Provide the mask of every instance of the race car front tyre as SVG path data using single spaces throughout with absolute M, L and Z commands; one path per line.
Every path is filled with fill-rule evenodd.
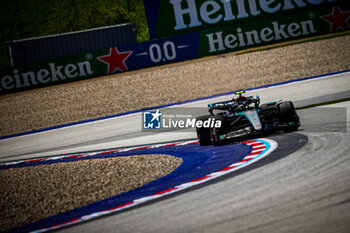
M 202 146 L 210 145 L 211 143 L 211 138 L 210 129 L 202 128 L 197 128 L 197 133 L 199 140 L 199 144 Z
M 220 131 L 221 128 L 218 128 L 214 127 L 212 128 L 211 129 L 211 142 L 214 146 L 218 146 L 223 144 L 222 140 L 219 139 Z M 221 121 L 221 127 L 224 127 L 225 119 L 223 116 L 219 115 L 215 115 L 211 117 L 215 119 L 215 121 Z
M 213 145 L 214 146 L 218 146 L 222 145 L 222 141 L 219 140 L 219 137 L 217 129 L 213 128 L 211 128 L 211 142 Z
M 211 145 L 211 133 L 209 128 L 205 128 L 201 127 L 196 129 L 197 131 L 197 136 L 199 140 L 199 144 L 202 146 Z M 201 116 L 196 118 L 196 121 L 205 121 L 211 117 L 211 115 L 206 115 L 208 116 Z
M 294 107 L 293 103 L 290 101 L 285 101 L 287 102 L 283 102 L 278 105 L 279 115 L 280 120 L 285 124 L 288 125 L 284 130 L 285 132 L 289 132 L 296 131 L 300 125 L 299 118 Z

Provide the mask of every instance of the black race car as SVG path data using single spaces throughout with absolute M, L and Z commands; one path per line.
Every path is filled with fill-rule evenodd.
M 246 97 L 242 95 L 246 91 L 240 91 L 235 93 L 238 97 L 228 101 L 221 102 L 210 104 L 208 105 L 210 115 L 201 116 L 196 118 L 196 121 L 202 121 L 215 120 L 218 124 L 213 124 L 209 127 L 197 127 L 197 137 L 198 135 L 200 145 L 208 145 L 213 144 L 214 146 L 219 145 L 228 139 L 237 140 L 242 137 L 246 136 L 255 135 L 264 132 L 283 131 L 288 132 L 297 130 L 300 125 L 299 118 L 291 101 L 281 102 L 271 102 L 260 105 L 260 99 L 257 95 Z

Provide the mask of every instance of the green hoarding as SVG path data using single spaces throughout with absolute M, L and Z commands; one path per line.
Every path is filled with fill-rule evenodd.
M 62 59 L 58 59 L 51 61 L 13 68 L 9 68 L 1 71 L 0 90 L 0 94 L 10 93 L 11 92 L 41 87 L 56 84 L 84 79 L 100 75 L 106 74 L 106 71 L 100 66 L 94 65 L 95 61 L 91 60 L 93 54 L 84 54 L 86 55 L 81 55 L 66 57 Z
M 306 10 L 322 8 L 327 6 L 331 6 L 346 1 L 338 0 L 144 0 L 149 25 L 150 33 L 152 38 L 158 38 L 191 32 L 205 30 L 213 28 L 244 24 L 248 22 L 258 22 L 270 18 L 288 15 L 292 15 Z
M 58 84 L 67 82 L 76 81 L 93 77 L 100 76 L 133 70 L 180 61 L 197 58 L 200 33 L 189 33 L 191 34 L 180 35 L 172 37 L 119 47 L 114 47 L 89 53 L 61 58 L 45 62 L 12 68 L 5 69 L 0 71 L 0 94 L 4 94 L 24 90 Z
M 341 9 L 338 7 L 326 7 L 324 8 L 311 9 L 304 11 L 298 12 L 290 15 L 280 16 L 258 21 L 248 22 L 207 30 L 201 32 L 199 48 L 199 57 L 233 51 L 259 46 L 313 36 L 325 34 L 345 29 L 346 21 L 337 16 L 337 14 L 341 14 Z

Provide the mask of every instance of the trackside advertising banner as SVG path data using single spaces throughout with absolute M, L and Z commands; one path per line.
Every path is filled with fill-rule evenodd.
M 302 38 L 332 33 L 350 29 L 350 2 L 337 1 L 313 0 L 220 0 L 215 1 L 191 0 L 144 0 L 146 9 L 148 9 L 148 19 L 150 23 L 150 30 L 158 36 L 181 33 L 187 33 L 136 44 L 119 47 L 114 47 L 107 49 L 53 60 L 28 66 L 13 68 L 0 71 L 0 94 L 47 86 L 73 81 L 160 65 L 222 53 Z M 149 15 L 150 9 L 149 3 L 154 3 L 152 10 L 158 18 L 153 18 Z M 161 15 L 167 14 L 167 20 Z M 173 9 L 180 9 L 181 14 Z M 202 31 L 190 32 L 198 29 Z
M 212 28 L 216 28 L 230 25 L 234 26 L 238 26 L 243 23 L 250 22 L 258 22 L 269 18 L 281 16 L 292 15 L 298 12 L 335 5 L 347 1 L 341 0 L 144 0 L 151 38 L 158 38 L 196 31 L 201 31 Z
M 1 70 L 0 83 L 0 94 L 4 94 L 17 91 L 36 88 L 95 77 L 148 67 L 197 58 L 200 33 L 190 33 L 173 37 L 120 47 L 113 47 L 109 49 L 73 56 L 61 58 L 46 62 L 11 69 Z
M 327 34 L 347 30 L 350 28 L 350 4 L 339 6 L 334 6 L 322 8 L 312 9 L 305 11 L 296 12 L 290 15 L 274 17 L 254 22 L 244 22 L 235 25 L 220 27 L 213 29 L 202 31 L 201 34 L 199 48 L 199 57 L 232 51 L 240 50 L 248 48 L 308 37 L 313 36 Z

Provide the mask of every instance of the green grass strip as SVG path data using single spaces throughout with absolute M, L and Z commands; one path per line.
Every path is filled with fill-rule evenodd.
M 313 108 L 321 106 L 329 105 L 338 103 L 350 101 L 350 98 L 343 98 L 345 99 L 336 100 L 322 103 L 318 104 L 307 105 L 307 106 L 296 108 L 296 110 L 300 110 L 304 109 Z

